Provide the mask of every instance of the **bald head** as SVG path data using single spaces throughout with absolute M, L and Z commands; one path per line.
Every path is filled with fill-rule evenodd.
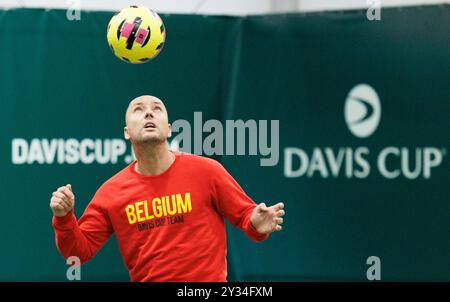
M 129 115 L 135 108 L 136 107 L 140 105 L 145 106 L 143 107 L 148 106 L 152 109 L 154 105 L 158 105 L 162 107 L 162 108 L 166 113 L 168 116 L 164 103 L 158 98 L 154 96 L 148 95 L 144 95 L 142 96 L 137 97 L 131 101 L 130 102 L 125 113 L 125 124 L 128 125 L 128 117 Z
M 167 138 L 171 136 L 171 126 L 168 120 L 168 114 L 165 105 L 159 98 L 148 95 L 140 96 L 134 99 L 129 104 L 125 116 L 125 124 L 124 131 L 125 139 L 129 139 L 132 143 L 147 142 L 166 142 Z

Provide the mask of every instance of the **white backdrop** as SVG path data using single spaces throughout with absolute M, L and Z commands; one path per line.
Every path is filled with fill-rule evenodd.
M 103 10 L 114 11 L 129 5 L 144 5 L 162 13 L 209 14 L 241 15 L 254 14 L 264 14 L 281 12 L 314 11 L 364 8 L 369 7 L 369 3 L 377 2 L 381 3 L 381 7 L 396 6 L 419 5 L 446 3 L 450 3 L 450 0 L 0 0 L 0 7 L 6 8 L 25 7 L 63 8 L 80 6 L 84 10 Z

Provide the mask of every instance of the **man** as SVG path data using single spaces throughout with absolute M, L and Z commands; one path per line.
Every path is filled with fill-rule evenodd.
M 226 253 L 226 230 L 223 217 L 245 232 L 249 238 L 257 242 L 267 239 L 270 233 L 281 230 L 284 213 L 282 202 L 268 208 L 264 203 L 256 205 L 220 163 L 214 160 L 192 154 L 170 151 L 167 139 L 171 134 L 171 126 L 168 121 L 168 114 L 162 101 L 152 96 L 141 96 L 131 101 L 126 112 L 124 134 L 126 139 L 131 141 L 136 160 L 104 183 L 98 190 L 78 222 L 74 215 L 75 197 L 70 184 L 57 189 L 51 198 L 50 207 L 54 215 L 52 223 L 54 228 L 57 248 L 64 257 L 78 256 L 83 264 L 93 257 L 115 231 L 120 251 L 132 281 L 226 281 L 227 276 Z

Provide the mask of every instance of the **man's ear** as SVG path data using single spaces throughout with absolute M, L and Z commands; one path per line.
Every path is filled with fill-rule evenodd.
M 126 125 L 124 128 L 124 138 L 127 140 L 131 139 L 130 138 L 128 131 L 128 129 Z
M 169 130 L 168 138 L 169 136 L 169 139 L 172 135 L 172 128 L 170 123 L 168 124 Z

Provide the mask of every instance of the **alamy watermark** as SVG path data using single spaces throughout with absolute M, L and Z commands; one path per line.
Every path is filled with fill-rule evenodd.
M 73 20 L 80 21 L 81 19 L 81 0 L 66 0 L 68 7 L 66 14 L 67 19 L 70 21 L 75 21 Z
M 189 121 L 181 119 L 174 121 L 172 125 L 172 129 L 176 134 L 171 141 L 171 145 L 172 149 L 177 149 L 181 151 L 200 155 L 204 154 L 208 156 L 215 155 L 259 155 L 266 158 L 260 158 L 260 166 L 273 166 L 277 164 L 279 160 L 279 120 L 249 120 L 245 121 L 241 120 L 226 120 L 224 126 L 220 120 L 211 119 L 203 123 L 202 112 L 194 112 L 194 123 L 192 128 Z M 207 134 L 205 138 L 203 134 Z
M 379 257 L 375 256 L 371 256 L 367 258 L 366 264 L 371 266 L 367 269 L 366 276 L 369 281 L 372 281 L 377 280 L 377 281 L 381 280 L 381 261 Z
M 71 266 L 67 269 L 66 276 L 69 281 L 72 281 L 77 280 L 77 281 L 81 280 L 81 261 L 79 257 L 75 256 L 71 256 L 67 258 L 66 263 Z
M 366 0 L 367 5 L 369 6 L 367 11 L 366 14 L 367 18 L 369 21 L 373 21 L 375 20 L 380 21 L 381 19 L 381 0 Z

